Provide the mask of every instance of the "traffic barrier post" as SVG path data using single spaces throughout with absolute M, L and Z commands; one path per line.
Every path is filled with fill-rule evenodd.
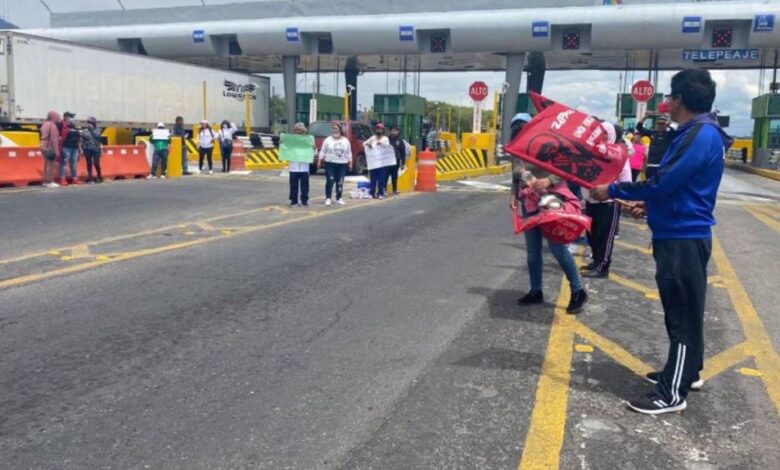
M 233 141 L 233 151 L 231 155 L 230 161 L 231 171 L 246 171 L 245 158 L 245 149 L 243 143 L 237 139 Z

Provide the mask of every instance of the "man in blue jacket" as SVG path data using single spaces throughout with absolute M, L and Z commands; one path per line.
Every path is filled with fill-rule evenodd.
M 670 341 L 669 355 L 663 371 L 648 373 L 647 380 L 656 384 L 652 392 L 629 403 L 629 407 L 638 412 L 652 415 L 685 410 L 687 406 L 686 397 L 690 389 L 703 386 L 699 374 L 703 367 L 704 342 L 703 337 L 703 321 L 707 281 L 707 268 L 712 246 L 712 227 L 716 222 L 713 213 L 724 166 L 724 156 L 732 141 L 722 130 L 711 112 L 716 86 L 707 70 L 689 69 L 674 75 L 671 85 L 671 94 L 667 95 L 672 119 L 679 124 L 677 134 L 663 158 L 656 175 L 643 182 L 605 185 L 596 188 L 590 193 L 597 201 L 612 198 L 645 202 L 636 204 L 632 211 L 636 215 L 646 214 L 653 233 L 653 254 L 657 265 L 656 280 L 665 314 L 665 322 Z

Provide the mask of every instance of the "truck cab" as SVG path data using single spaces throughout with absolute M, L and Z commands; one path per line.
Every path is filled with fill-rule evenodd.
M 353 175 L 361 175 L 367 172 L 367 165 L 363 143 L 373 135 L 371 128 L 366 123 L 355 121 L 336 121 L 341 125 L 345 136 L 350 142 L 352 153 Z M 325 138 L 331 135 L 331 127 L 334 122 L 328 121 L 315 121 L 309 125 L 309 134 L 315 136 L 315 143 L 318 153 Z M 314 163 L 311 169 L 312 174 L 316 173 L 317 169 Z

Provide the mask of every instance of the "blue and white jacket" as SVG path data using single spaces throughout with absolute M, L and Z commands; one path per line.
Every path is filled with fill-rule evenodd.
M 646 202 L 649 225 L 656 240 L 680 239 L 711 239 L 711 228 L 716 222 L 713 213 L 724 167 L 725 152 L 731 145 L 733 141 L 720 127 L 714 115 L 705 113 L 697 116 L 689 122 L 681 126 L 660 164 L 657 174 L 651 179 L 635 183 L 617 183 L 609 186 L 609 197 L 627 200 L 642 200 Z

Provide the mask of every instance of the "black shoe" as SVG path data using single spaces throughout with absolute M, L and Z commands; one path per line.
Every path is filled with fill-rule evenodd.
M 517 300 L 519 305 L 526 305 L 539 304 L 544 302 L 544 298 L 542 290 L 532 290 L 523 297 Z
M 608 278 L 609 276 L 609 271 L 601 271 L 591 270 L 589 271 L 584 272 L 581 274 L 583 277 L 590 278 Z
M 583 271 L 591 271 L 595 269 L 595 263 L 592 263 L 592 262 L 588 264 L 580 267 L 580 270 Z
M 581 312 L 583 308 L 583 305 L 587 302 L 588 298 L 587 293 L 585 289 L 581 289 L 578 291 L 573 293 L 568 306 L 566 312 L 570 314 L 576 314 Z
M 306 202 L 301 204 L 303 205 L 301 206 L 305 207 L 309 207 L 309 206 L 308 202 Z
M 655 371 L 648 373 L 645 377 L 646 381 L 652 384 L 657 384 L 659 380 L 660 372 Z M 703 387 L 704 381 L 700 379 L 695 381 L 691 385 L 690 389 L 693 391 L 700 391 Z
M 297 207 L 300 205 L 296 202 L 292 202 L 291 200 L 290 205 L 291 208 Z
M 676 405 L 668 405 L 657 395 L 652 393 L 628 402 L 628 407 L 633 410 L 639 413 L 651 415 L 657 415 L 674 412 L 683 412 L 687 407 L 687 402 L 684 400 L 680 403 Z
M 188 171 L 184 171 L 186 172 L 183 172 L 183 175 L 187 176 L 192 175 L 192 173 Z

